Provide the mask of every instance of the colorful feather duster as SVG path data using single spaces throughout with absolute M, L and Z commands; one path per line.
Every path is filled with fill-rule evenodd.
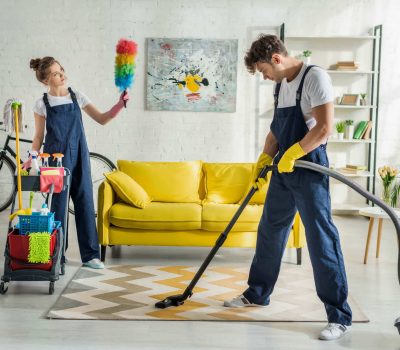
M 137 44 L 133 41 L 125 39 L 120 39 L 116 47 L 117 54 L 115 60 L 115 83 L 121 92 L 125 91 L 130 88 L 134 81 L 136 64 L 135 66 L 135 58 L 137 54 Z

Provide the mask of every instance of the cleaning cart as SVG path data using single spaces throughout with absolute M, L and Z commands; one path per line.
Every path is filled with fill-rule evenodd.
M 50 212 L 44 215 L 38 212 L 33 212 L 29 215 L 18 215 L 19 223 L 13 227 L 11 219 L 9 223 L 7 240 L 5 250 L 4 274 L 1 278 L 0 293 L 5 294 L 8 289 L 8 283 L 12 281 L 49 281 L 49 294 L 54 294 L 54 283 L 59 279 L 59 275 L 65 274 L 65 252 L 67 232 L 68 227 L 61 227 L 60 222 L 55 220 L 54 213 Z M 47 199 L 47 204 L 50 209 L 53 193 L 67 191 L 67 198 L 69 198 L 70 180 L 70 171 L 66 168 L 54 168 L 51 171 L 62 172 L 61 176 L 57 175 L 44 178 L 44 175 L 34 176 L 21 176 L 21 191 L 40 192 L 48 192 Z M 29 232 L 48 232 L 50 236 L 50 260 L 46 263 L 32 263 L 28 261 L 29 247 Z M 14 194 L 11 210 L 11 215 L 14 211 L 16 198 L 18 191 L 16 187 Z M 68 204 L 66 208 L 64 221 L 66 226 L 68 221 Z M 41 172 L 45 173 L 46 169 L 52 169 L 52 168 L 41 168 Z

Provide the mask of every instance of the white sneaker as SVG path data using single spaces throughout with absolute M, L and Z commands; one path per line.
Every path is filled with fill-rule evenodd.
M 322 340 L 335 340 L 340 338 L 350 331 L 351 327 L 352 326 L 348 326 L 336 323 L 328 323 L 328 325 L 320 332 L 319 339 Z
M 268 305 L 263 305 L 257 304 L 250 302 L 243 294 L 236 297 L 229 301 L 224 301 L 224 306 L 227 307 L 241 308 L 242 307 L 263 307 Z
M 99 260 L 101 259 L 95 258 L 87 262 L 85 262 L 84 261 L 83 266 L 88 267 L 94 269 L 103 269 L 105 268 L 104 263 Z

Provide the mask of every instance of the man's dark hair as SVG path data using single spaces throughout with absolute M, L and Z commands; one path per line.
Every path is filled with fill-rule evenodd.
M 248 50 L 244 59 L 247 69 L 250 73 L 254 74 L 256 70 L 255 66 L 257 62 L 271 63 L 272 55 L 276 53 L 284 56 L 288 56 L 287 51 L 283 43 L 277 36 L 273 35 L 260 34 L 256 41 L 252 43 L 250 50 Z

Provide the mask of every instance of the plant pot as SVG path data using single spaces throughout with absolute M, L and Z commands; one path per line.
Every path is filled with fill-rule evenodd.
M 344 137 L 347 139 L 353 139 L 354 131 L 354 125 L 347 125 L 345 129 L 345 133 Z
M 308 65 L 312 64 L 311 63 L 311 57 L 304 57 L 303 60 L 304 63 Z
M 337 133 L 337 136 L 338 140 L 343 140 L 344 138 L 344 133 Z
M 365 99 L 360 99 L 360 105 L 362 106 L 366 106 L 367 104 L 367 100 Z

